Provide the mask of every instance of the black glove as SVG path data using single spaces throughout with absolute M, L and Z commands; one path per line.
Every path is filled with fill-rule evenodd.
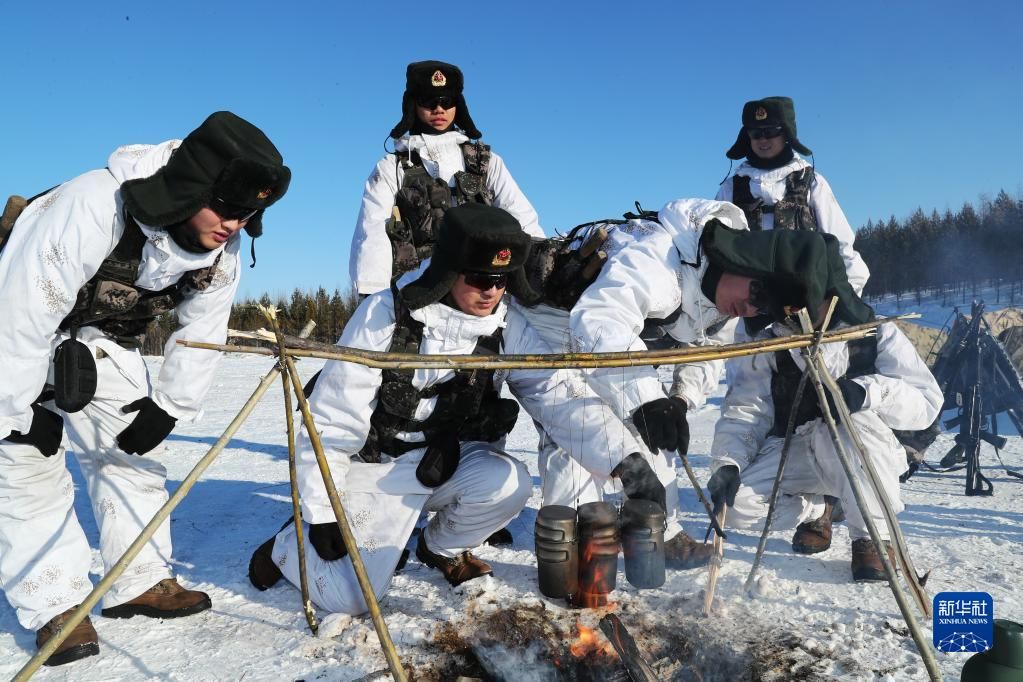
M 330 523 L 310 524 L 308 536 L 311 543 L 319 556 L 326 561 L 333 561 L 345 557 L 348 552 L 337 522 L 328 522 Z
M 645 444 L 654 452 L 660 449 L 665 449 L 683 454 L 687 454 L 690 435 L 686 417 L 687 405 L 683 399 L 675 397 L 657 399 L 642 405 L 636 409 L 632 416 L 633 422 Z
M 734 506 L 736 496 L 740 483 L 739 467 L 732 465 L 726 465 L 716 470 L 709 481 L 707 486 L 715 507 L 718 508 L 723 502 L 729 506 Z
M 512 399 L 502 398 L 484 399 L 479 411 L 459 432 L 461 440 L 476 440 L 486 442 L 496 442 L 512 431 L 516 423 L 519 411 L 519 403 Z
M 35 446 L 45 457 L 53 456 L 58 452 L 63 434 L 63 420 L 61 416 L 34 403 L 31 407 L 33 411 L 33 418 L 28 432 L 24 434 L 18 431 L 13 431 L 4 439 L 10 442 Z
M 844 401 L 849 409 L 850 415 L 855 413 L 862 408 L 866 399 L 866 389 L 852 379 L 842 376 L 836 382 L 842 395 Z M 826 397 L 828 405 L 837 422 L 841 422 L 838 410 L 835 404 L 834 399 L 830 391 L 826 391 Z
M 426 487 L 435 488 L 450 480 L 459 465 L 460 460 L 461 444 L 457 432 L 453 430 L 443 430 L 429 435 L 428 439 L 429 443 L 423 456 L 416 468 L 416 476 L 418 481 Z
M 137 415 L 130 425 L 117 436 L 116 440 L 121 449 L 128 454 L 134 454 L 143 455 L 156 447 L 170 434 L 176 423 L 176 419 L 161 408 L 149 397 L 144 397 L 122 407 L 121 412 L 125 414 L 138 411 Z
M 620 462 L 612 472 L 612 475 L 620 477 L 626 496 L 631 499 L 640 499 L 650 501 L 659 505 L 662 510 L 666 510 L 666 494 L 665 489 L 647 462 L 640 453 L 632 453 Z

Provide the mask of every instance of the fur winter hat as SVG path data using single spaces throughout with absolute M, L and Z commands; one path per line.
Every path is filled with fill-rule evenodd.
M 474 203 L 468 203 L 452 208 L 445 213 L 440 226 L 438 238 L 430 263 L 420 277 L 402 288 L 399 294 L 410 309 L 418 309 L 441 300 L 450 290 L 460 273 L 508 274 L 507 292 L 522 300 L 531 301 L 538 298 L 528 283 L 523 269 L 531 246 L 531 239 L 512 215 L 500 208 Z
M 856 295 L 848 281 L 844 262 L 839 251 L 839 242 L 833 235 L 801 230 L 748 231 L 732 229 L 713 219 L 704 227 L 700 244 L 709 261 L 720 270 L 757 279 L 765 285 L 770 302 L 770 321 L 782 321 L 788 314 L 787 308 L 806 308 L 812 318 L 827 299 L 838 296 L 835 318 L 851 325 L 860 324 L 874 319 L 874 311 Z
M 798 140 L 793 100 L 788 97 L 769 97 L 763 99 L 746 102 L 742 111 L 742 127 L 739 132 L 736 141 L 726 153 L 727 157 L 734 160 L 742 159 L 753 153 L 747 131 L 754 128 L 775 127 L 782 127 L 788 143 L 796 151 L 807 156 L 813 152 Z
M 246 232 L 253 238 L 262 235 L 262 212 L 282 197 L 288 188 L 292 174 L 277 149 L 261 130 L 232 112 L 215 112 L 186 137 L 173 153 L 166 165 L 147 178 L 129 180 L 121 184 L 121 193 L 128 212 L 139 221 L 154 227 L 166 227 L 188 219 L 215 199 L 233 208 L 258 210 L 245 225 Z
M 456 109 L 454 124 L 472 139 L 479 139 L 483 135 L 476 127 L 469 113 L 463 94 L 464 80 L 462 72 L 457 66 L 439 61 L 423 61 L 409 64 L 406 71 L 406 87 L 402 100 L 402 118 L 390 133 L 390 137 L 397 139 L 411 130 L 416 121 L 416 100 L 444 96 L 454 98 Z

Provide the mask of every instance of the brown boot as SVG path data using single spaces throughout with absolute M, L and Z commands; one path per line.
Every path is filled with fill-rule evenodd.
M 683 531 L 664 543 L 665 561 L 666 566 L 673 569 L 681 570 L 704 566 L 708 564 L 713 553 L 713 545 L 709 543 L 698 543 Z
M 871 538 L 861 538 L 852 541 L 852 555 L 851 566 L 852 574 L 854 582 L 885 582 L 887 578 L 882 562 Z M 885 540 L 884 544 L 891 564 L 897 566 L 894 551 L 890 543 Z
M 44 663 L 44 665 L 51 666 L 63 665 L 89 656 L 98 655 L 99 651 L 97 634 L 88 615 L 70 633 Z M 41 649 L 56 633 L 70 617 L 73 609 L 69 610 L 53 618 L 40 628 L 36 634 L 36 641 L 37 649 Z
M 263 592 L 277 583 L 284 576 L 272 558 L 272 552 L 276 536 L 275 535 L 258 547 L 254 552 L 250 560 L 248 571 L 250 582 L 258 589 Z
M 139 615 L 157 618 L 173 618 L 191 615 L 211 608 L 211 599 L 206 593 L 184 589 L 174 578 L 168 578 L 161 581 L 137 597 L 123 604 L 100 610 L 103 616 L 113 618 L 128 618 Z
M 833 512 L 838 501 L 836 497 L 824 496 L 825 506 L 823 513 L 819 518 L 800 524 L 797 528 L 792 539 L 792 547 L 794 552 L 802 554 L 814 554 L 826 551 L 831 545 Z
M 486 575 L 492 575 L 492 569 L 490 565 L 476 557 L 469 551 L 465 551 L 452 558 L 445 557 L 435 554 L 428 549 L 424 537 L 420 537 L 417 546 L 416 553 L 417 557 L 423 564 L 440 570 L 451 585 L 456 586 L 464 582 Z

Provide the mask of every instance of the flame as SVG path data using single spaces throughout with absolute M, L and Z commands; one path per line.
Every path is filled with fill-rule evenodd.
M 577 622 L 578 638 L 569 646 L 569 650 L 572 655 L 577 658 L 583 658 L 592 653 L 603 654 L 609 655 L 614 654 L 614 647 L 607 641 L 601 641 L 601 637 L 596 630 L 582 625 L 581 622 Z
M 596 553 L 592 544 L 584 543 L 582 547 L 581 558 L 581 565 L 590 565 L 591 571 L 581 570 L 579 574 L 579 594 L 575 595 L 574 604 L 582 608 L 597 608 L 614 604 L 608 600 L 611 587 L 616 578 L 617 566 L 617 557 L 612 567 L 606 565 Z

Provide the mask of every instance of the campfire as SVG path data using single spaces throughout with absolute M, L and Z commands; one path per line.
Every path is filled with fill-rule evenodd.
M 433 641 L 449 653 L 464 656 L 465 664 L 454 669 L 445 669 L 423 679 L 452 679 L 462 676 L 469 680 L 507 680 L 597 682 L 648 682 L 672 679 L 672 661 L 663 657 L 654 666 L 650 665 L 619 617 L 607 612 L 593 628 L 581 618 L 575 618 L 571 624 L 564 622 L 571 612 L 547 610 L 544 604 L 497 610 L 491 614 L 473 616 L 480 621 L 472 634 L 466 637 L 446 627 Z
M 579 612 L 535 602 L 499 608 L 489 603 L 473 603 L 461 622 L 442 625 L 418 660 L 414 655 L 406 661 L 414 672 L 414 682 L 438 681 L 487 682 L 628 682 L 656 680 L 666 682 L 819 682 L 830 679 L 835 662 L 827 651 L 805 648 L 806 635 L 779 628 L 776 622 L 761 622 L 747 613 L 733 614 L 744 626 L 738 632 L 734 621 L 700 618 L 701 596 L 695 593 L 685 597 L 667 598 L 651 611 L 651 604 L 624 598 L 610 614 L 607 609 Z M 840 660 L 842 669 L 852 676 L 881 677 L 887 670 L 864 668 L 846 656 Z

